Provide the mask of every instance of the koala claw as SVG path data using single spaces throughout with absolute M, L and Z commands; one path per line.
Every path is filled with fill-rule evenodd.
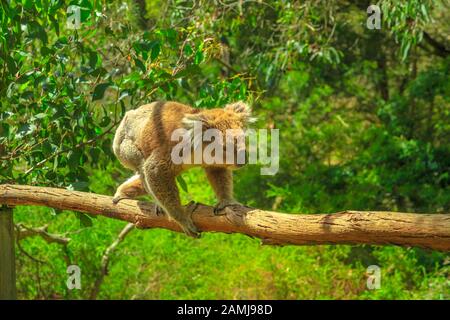
M 234 200 L 221 200 L 220 202 L 215 205 L 213 209 L 213 213 L 216 215 L 222 215 L 219 213 L 227 207 L 232 206 L 242 206 L 242 204 Z
M 187 221 L 183 223 L 182 228 L 185 234 L 193 238 L 200 238 L 201 236 L 201 234 L 199 230 L 194 224 L 192 221 L 187 222 Z
M 163 208 L 158 205 L 159 204 L 154 203 L 154 207 L 155 207 L 154 209 L 157 216 L 161 216 L 165 214 L 165 212 Z
M 199 204 L 199 203 L 192 200 L 192 201 L 189 202 L 186 206 L 189 211 L 189 212 L 191 216 L 193 212 L 198 208 Z
M 191 217 L 193 212 L 197 209 L 199 203 L 198 203 L 194 201 L 191 201 L 187 204 L 186 209 L 186 213 L 188 214 L 189 218 L 179 224 L 183 227 L 182 228 L 186 235 L 187 235 L 194 238 L 200 238 L 201 234 L 199 229 L 197 228 L 193 222 Z
M 112 200 L 113 204 L 117 204 L 120 200 L 125 199 L 126 199 L 126 197 L 120 196 L 114 196 Z

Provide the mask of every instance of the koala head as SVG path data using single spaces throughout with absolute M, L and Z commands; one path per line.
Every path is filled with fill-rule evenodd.
M 190 131 L 192 135 L 194 146 L 202 143 L 203 148 L 208 148 L 208 145 L 214 144 L 215 147 L 222 150 L 222 158 L 221 165 L 234 168 L 242 167 L 247 161 L 245 131 L 249 123 L 255 122 L 255 118 L 251 117 L 250 107 L 245 103 L 241 101 L 229 104 L 222 108 L 211 109 L 203 110 L 193 114 L 187 114 L 183 119 L 184 128 Z M 201 125 L 201 130 L 195 131 L 195 124 Z

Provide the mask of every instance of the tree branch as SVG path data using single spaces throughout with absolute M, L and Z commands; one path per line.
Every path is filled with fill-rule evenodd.
M 48 225 L 36 228 L 29 227 L 20 223 L 16 224 L 17 236 L 17 240 L 21 240 L 25 238 L 35 236 L 39 236 L 43 238 L 47 243 L 56 243 L 66 245 L 69 243 L 70 239 L 61 235 L 53 234 L 47 232 Z
M 436 40 L 430 36 L 427 32 L 423 32 L 423 37 L 426 42 L 434 48 L 435 52 L 435 54 L 443 58 L 445 58 L 450 54 L 450 50 L 447 49 L 444 44 L 441 43 Z
M 209 232 L 241 233 L 262 239 L 264 244 L 284 245 L 361 244 L 384 245 L 417 246 L 443 251 L 450 251 L 450 214 L 423 214 L 365 211 L 346 211 L 333 214 L 286 214 L 239 206 L 225 208 L 221 215 L 214 215 L 212 206 L 198 205 L 192 216 L 194 222 L 201 231 Z M 100 215 L 133 223 L 137 228 L 163 228 L 180 232 L 180 227 L 165 215 L 157 215 L 153 203 L 133 200 L 123 200 L 114 206 L 111 197 L 97 194 L 73 191 L 63 189 L 4 184 L 0 186 L 0 204 L 15 205 L 36 205 L 84 212 L 96 215 Z

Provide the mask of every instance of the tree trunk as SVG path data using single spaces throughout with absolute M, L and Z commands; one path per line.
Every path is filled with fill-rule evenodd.
M 0 206 L 0 300 L 16 300 L 16 288 L 15 265 L 15 252 L 14 245 L 15 243 L 13 221 L 13 210 L 5 206 Z
M 390 212 L 360 211 L 346 211 L 333 214 L 286 214 L 239 206 L 225 208 L 220 215 L 214 215 L 212 207 L 199 204 L 193 212 L 192 217 L 195 224 L 202 231 L 233 233 L 241 233 L 262 239 L 263 244 L 319 245 L 326 244 L 361 244 L 415 246 L 450 252 L 450 214 L 421 214 Z M 110 196 L 52 188 L 15 185 L 0 185 L 0 203 L 11 205 L 37 205 L 100 215 L 133 223 L 139 228 L 164 228 L 181 233 L 180 227 L 165 215 L 157 215 L 154 204 L 148 202 L 132 200 L 123 200 L 114 205 Z

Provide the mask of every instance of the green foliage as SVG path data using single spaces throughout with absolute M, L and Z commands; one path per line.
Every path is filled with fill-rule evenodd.
M 450 212 L 450 61 L 448 57 L 448 4 L 444 1 L 380 1 L 382 16 L 381 30 L 366 29 L 368 1 L 271 1 L 267 2 L 237 1 L 209 2 L 177 1 L 128 1 L 114 2 L 79 0 L 71 1 L 47 1 L 11 0 L 0 5 L 0 183 L 38 184 L 109 194 L 131 174 L 113 159 L 110 139 L 125 111 L 157 99 L 180 101 L 201 108 L 216 108 L 234 100 L 250 100 L 260 128 L 280 128 L 280 171 L 274 176 L 261 176 L 258 166 L 249 166 L 235 174 L 235 192 L 239 201 L 257 207 L 295 213 L 334 212 L 349 209 L 424 212 Z M 207 234 L 197 241 L 164 230 L 136 231 L 131 232 L 112 255 L 110 270 L 101 287 L 99 298 L 174 298 L 359 299 L 449 299 L 449 255 L 417 249 L 367 246 L 267 247 L 241 235 Z M 31 226 L 50 224 L 49 231 L 73 238 L 67 248 L 32 236 L 21 241 L 18 250 L 18 285 L 20 298 L 87 298 L 99 273 L 102 254 L 123 228 L 123 222 L 78 213 L 31 207 L 15 208 L 15 220 Z M 194 200 L 213 205 L 215 198 L 201 170 L 192 170 L 177 179 L 183 202 Z M 66 266 L 77 263 L 82 269 L 82 291 L 66 289 Z M 382 269 L 382 288 L 374 291 L 366 290 L 366 268 L 374 263 Z M 80 7 L 80 27 L 72 30 L 66 23 L 74 13 L 67 11 L 73 4 Z

